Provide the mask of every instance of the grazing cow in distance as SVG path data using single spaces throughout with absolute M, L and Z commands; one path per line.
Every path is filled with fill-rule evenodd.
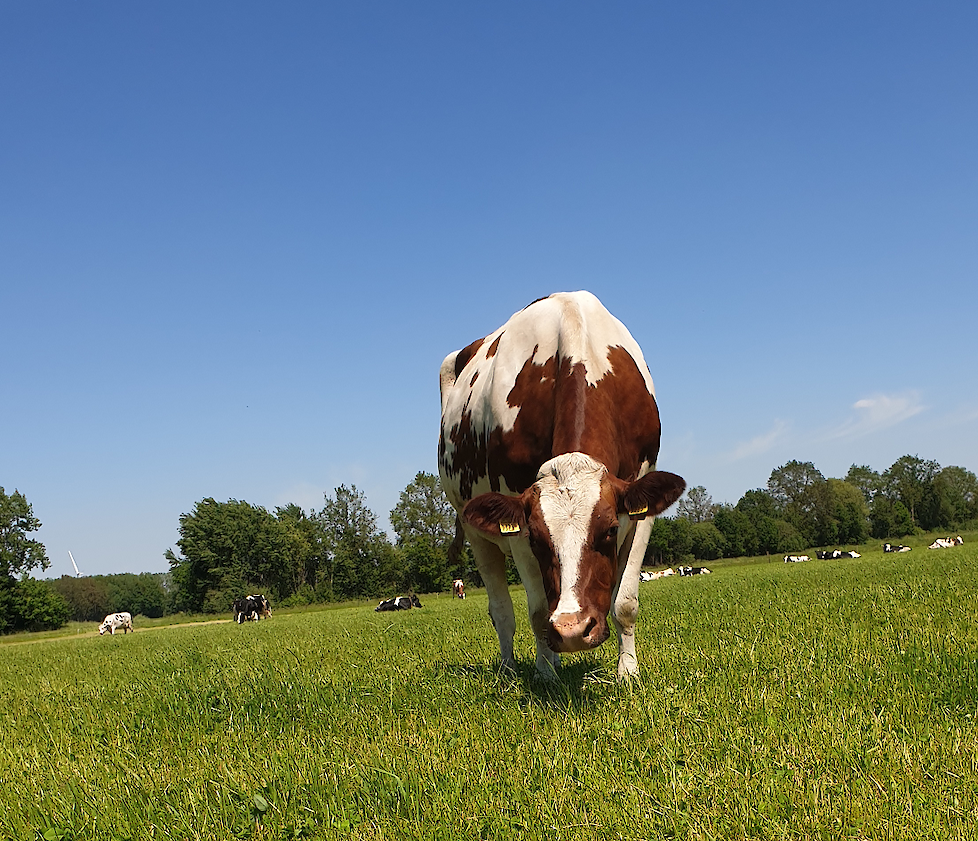
M 465 600 L 464 582 L 462 579 L 455 579 L 453 582 L 453 597 Z
M 682 566 L 678 566 L 679 576 L 690 576 L 704 574 L 710 574 L 713 572 L 708 568 L 704 567 Z
M 903 545 L 893 545 L 889 543 L 886 543 L 882 545 L 884 553 L 895 553 L 912 551 L 911 547 Z
M 130 631 L 134 631 L 131 614 L 128 612 L 109 613 L 104 619 L 98 629 L 100 635 L 104 635 L 107 630 L 113 636 L 116 630 L 121 629 L 124 634 Z
M 784 563 L 792 563 L 805 562 L 810 560 L 810 557 L 806 555 L 801 555 L 797 556 L 793 555 L 788 555 L 784 556 Z
M 637 342 L 590 292 L 557 293 L 528 305 L 491 334 L 446 357 L 440 370 L 441 422 L 438 451 L 440 481 L 469 542 L 489 598 L 489 612 L 499 640 L 502 668 L 512 669 L 515 615 L 506 577 L 506 557 L 512 557 L 526 591 L 530 624 L 536 641 L 536 670 L 543 678 L 552 678 L 561 653 L 591 650 L 609 638 L 608 613 L 618 635 L 618 675 L 622 678 L 638 674 L 635 641 L 639 576 L 654 517 L 676 502 L 686 486 L 681 476 L 655 470 L 660 440 L 660 422 L 651 376 Z
M 854 559 L 862 556 L 857 551 L 831 550 L 815 552 L 818 559 L 831 559 L 850 558 Z
M 253 594 L 236 600 L 233 605 L 234 618 L 236 623 L 241 624 L 246 621 L 257 621 L 263 618 L 271 618 L 270 602 L 263 594 Z
M 413 608 L 421 608 L 422 606 L 417 595 L 412 594 L 411 596 L 404 596 L 394 597 L 383 601 L 375 608 L 375 612 L 380 612 L 400 610 L 407 610 Z

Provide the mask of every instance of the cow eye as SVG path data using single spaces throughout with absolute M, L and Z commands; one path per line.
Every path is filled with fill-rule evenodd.
M 606 539 L 612 540 L 617 538 L 618 530 L 618 526 L 613 524 L 606 532 Z

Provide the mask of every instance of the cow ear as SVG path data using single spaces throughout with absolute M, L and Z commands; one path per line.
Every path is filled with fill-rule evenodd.
M 618 509 L 619 513 L 626 514 L 633 520 L 639 520 L 649 516 L 654 516 L 664 511 L 677 501 L 685 490 L 686 484 L 683 478 L 675 474 L 663 471 L 653 471 L 630 483 L 623 483 L 624 487 L 620 488 Z
M 491 536 L 516 536 L 523 532 L 526 526 L 526 515 L 524 502 L 521 497 L 513 497 L 491 491 L 474 498 L 464 508 L 462 518 L 469 525 Z

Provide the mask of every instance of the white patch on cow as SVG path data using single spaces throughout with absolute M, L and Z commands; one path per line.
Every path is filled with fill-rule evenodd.
M 541 366 L 556 355 L 562 360 L 584 365 L 586 382 L 593 386 L 611 371 L 609 349 L 620 346 L 625 349 L 634 361 L 650 394 L 655 395 L 653 382 L 640 347 L 623 324 L 606 310 L 591 292 L 581 291 L 569 293 L 556 293 L 515 314 L 501 327 L 485 338 L 455 385 L 455 352 L 445 359 L 441 371 L 442 417 L 459 418 L 466 410 L 470 412 L 473 429 L 488 431 L 497 427 L 506 432 L 512 431 L 521 407 L 509 403 L 508 396 L 528 359 Z M 450 436 L 445 435 L 446 450 L 450 459 L 453 452 Z M 498 339 L 498 348 L 490 359 L 489 352 Z M 474 372 L 481 374 L 470 386 Z
M 606 468 L 591 457 L 581 453 L 571 453 L 556 457 L 542 465 L 537 477 L 540 493 L 539 502 L 544 521 L 547 526 L 560 566 L 561 593 L 553 615 L 576 614 L 581 610 L 577 592 L 583 548 L 588 538 L 593 511 L 600 498 L 601 480 L 607 472 Z

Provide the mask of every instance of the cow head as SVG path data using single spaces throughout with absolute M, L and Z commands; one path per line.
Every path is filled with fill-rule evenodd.
M 614 477 L 602 464 L 582 453 L 569 453 L 555 458 L 541 466 L 536 482 L 518 497 L 491 492 L 472 499 L 463 510 L 464 522 L 495 540 L 509 538 L 513 552 L 530 552 L 538 564 L 548 603 L 547 630 L 548 644 L 554 652 L 572 652 L 595 648 L 609 637 L 607 618 L 619 572 L 619 551 L 630 546 L 629 533 L 633 521 L 663 512 L 681 496 L 686 482 L 675 474 L 655 470 L 630 483 Z

